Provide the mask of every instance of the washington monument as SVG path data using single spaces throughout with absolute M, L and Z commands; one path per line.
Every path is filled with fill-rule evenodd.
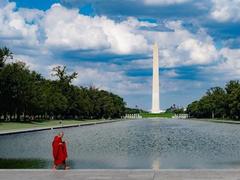
M 160 113 L 160 100 L 159 85 L 160 87 L 159 78 L 159 63 L 158 46 L 156 42 L 153 47 L 153 69 L 152 86 L 152 107 L 151 112 L 154 113 Z

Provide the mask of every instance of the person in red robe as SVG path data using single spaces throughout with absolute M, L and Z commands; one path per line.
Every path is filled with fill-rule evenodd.
M 52 144 L 52 148 L 54 163 L 53 169 L 56 169 L 58 166 L 63 165 L 65 170 L 70 168 L 66 165 L 66 161 L 68 154 L 67 156 L 67 152 L 66 141 L 65 143 L 62 139 L 64 135 L 64 134 L 65 133 L 61 132 L 56 136 L 55 136 L 53 141 Z

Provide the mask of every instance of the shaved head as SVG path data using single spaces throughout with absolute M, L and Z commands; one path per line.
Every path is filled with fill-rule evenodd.
M 64 132 L 62 132 L 64 131 L 60 132 L 57 134 L 61 137 L 62 137 L 64 136 Z

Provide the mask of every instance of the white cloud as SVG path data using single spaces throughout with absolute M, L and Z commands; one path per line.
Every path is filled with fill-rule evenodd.
M 170 28 L 173 31 L 163 32 L 155 32 L 147 31 L 143 32 L 144 36 L 151 42 L 157 42 L 159 45 L 160 67 L 172 67 L 177 66 L 190 65 L 209 64 L 217 60 L 218 54 L 213 41 L 211 37 L 202 29 L 200 29 L 194 34 L 185 29 L 180 21 L 171 21 L 166 23 L 166 27 Z M 151 63 L 149 60 L 149 62 L 145 61 L 147 63 Z M 145 65 L 148 66 L 150 65 Z
M 37 33 L 38 28 L 37 25 L 33 24 L 28 24 L 24 18 L 19 12 L 15 10 L 16 7 L 15 3 L 9 3 L 4 6 L 5 7 L 0 8 L 0 38 L 4 40 L 8 40 L 9 39 L 11 40 L 11 44 L 17 46 L 22 46 L 26 47 L 38 46 L 38 42 Z
M 240 49 L 234 49 L 224 48 L 222 49 L 221 49 L 220 53 L 223 58 L 223 61 L 215 67 L 217 72 L 221 73 L 225 75 L 225 78 L 229 79 L 229 80 L 233 78 L 239 78 L 240 74 Z
M 240 73 L 240 49 L 234 49 L 226 48 L 222 48 L 219 52 L 219 58 L 220 56 L 218 63 L 214 64 L 210 66 L 205 67 L 201 67 L 199 68 L 205 76 L 209 77 L 208 78 L 211 82 L 212 83 L 221 83 L 221 85 L 230 80 L 239 79 Z M 216 84 L 215 85 L 212 86 L 216 86 Z
M 143 36 L 135 33 L 135 28 L 139 26 L 139 23 L 130 19 L 129 21 L 125 21 L 118 23 L 103 16 L 98 16 L 92 17 L 86 16 L 79 14 L 78 9 L 68 9 L 64 7 L 59 4 L 54 4 L 46 13 L 44 20 L 44 29 L 46 33 L 46 43 L 48 46 L 61 47 L 69 49 L 80 49 L 84 50 L 89 49 L 105 50 L 106 52 L 110 52 L 118 54 L 124 54 L 137 53 L 141 52 L 146 51 L 147 47 L 147 42 Z
M 91 17 L 80 15 L 76 9 L 72 10 L 63 7 L 59 4 L 54 4 L 46 13 L 43 24 L 46 35 L 46 45 L 51 47 L 52 46 L 59 48 L 60 47 L 71 49 L 93 49 L 104 48 L 108 47 L 108 43 L 106 37 L 103 32 L 101 28 L 97 27 L 94 22 Z
M 13 38 L 12 44 L 21 47 L 29 46 L 31 48 L 35 47 L 46 54 L 51 53 L 52 49 L 60 51 L 73 50 L 87 50 L 94 51 L 98 53 L 110 53 L 122 55 L 139 54 L 151 54 L 151 44 L 157 41 L 160 48 L 160 65 L 169 67 L 174 66 L 200 64 L 208 64 L 215 60 L 217 56 L 217 52 L 210 36 L 206 34 L 204 30 L 200 30 L 195 34 L 191 33 L 183 27 L 181 21 L 169 21 L 165 23 L 166 27 L 172 29 L 172 32 L 165 32 L 142 30 L 141 27 L 146 27 L 150 28 L 156 26 L 156 23 L 143 22 L 131 17 L 126 20 L 119 22 L 115 21 L 103 16 L 99 16 L 91 17 L 80 14 L 77 9 L 68 9 L 58 4 L 54 4 L 50 9 L 45 12 L 37 10 L 23 9 L 15 10 L 15 3 L 8 3 L 5 7 L 0 10 L 0 24 L 3 28 L 0 29 L 0 37 L 9 38 Z
M 135 94 L 144 94 L 148 93 L 149 88 L 147 87 L 150 85 L 149 81 L 138 81 L 139 79 L 138 78 L 130 77 L 126 76 L 124 72 L 120 70 L 111 71 L 111 69 L 107 68 L 106 70 L 103 66 L 102 68 L 96 67 L 83 67 L 79 66 L 74 69 L 74 70 L 79 73 L 79 74 L 78 78 L 74 81 L 75 84 L 87 86 L 94 86 L 97 88 L 106 90 L 122 95 Z
M 134 18 L 130 18 L 121 22 L 116 22 L 104 16 L 99 16 L 91 17 L 80 14 L 77 9 L 68 9 L 58 4 L 54 4 L 50 9 L 45 12 L 35 9 L 20 8 L 17 11 L 15 3 L 8 3 L 1 5 L 3 6 L 0 10 L 0 38 L 7 39 L 11 39 L 11 46 L 27 47 L 37 47 L 41 44 L 42 48 L 51 48 L 65 50 L 92 50 L 101 51 L 107 53 L 122 54 L 143 53 L 148 50 L 148 42 L 142 35 L 138 33 L 137 28 L 144 26 L 154 26 L 154 23 L 141 22 Z
M 179 4 L 184 3 L 192 0 L 144 0 L 144 3 L 148 5 L 164 5 Z
M 134 17 L 128 17 L 127 20 L 122 22 L 122 24 L 124 24 L 131 27 L 132 28 L 137 29 L 135 28 L 145 27 L 149 27 L 147 28 L 153 27 L 155 27 L 159 24 L 155 23 L 152 23 L 151 21 L 151 23 L 147 21 L 140 21 Z
M 177 77 L 180 75 L 175 71 L 177 70 L 167 70 L 163 71 L 164 72 L 160 75 L 163 76 L 166 78 L 172 78 Z
M 150 42 L 157 42 L 159 46 L 159 55 L 160 67 L 176 67 L 180 66 L 201 65 L 207 65 L 212 63 L 218 60 L 218 51 L 215 46 L 212 38 L 202 29 L 200 29 L 194 34 L 185 29 L 182 25 L 181 21 L 169 21 L 165 23 L 166 27 L 171 29 L 173 31 L 160 32 L 162 31 L 142 31 L 138 33 L 143 34 L 146 39 Z M 152 67 L 152 58 L 147 59 L 140 59 L 132 61 L 128 64 L 128 68 L 132 67 L 134 69 L 146 69 Z M 147 53 L 151 56 L 152 50 Z M 151 45 L 148 49 L 152 49 Z
M 180 56 L 182 53 L 181 59 L 186 58 L 184 64 L 184 65 L 201 64 L 208 64 L 213 61 L 216 60 L 217 56 L 217 52 L 214 45 L 213 46 L 212 42 L 206 42 L 191 38 L 189 38 L 180 43 L 176 50 Z
M 18 10 L 20 16 L 24 18 L 26 22 L 30 24 L 38 22 L 42 19 L 40 18 L 43 18 L 45 14 L 44 11 L 36 9 L 20 8 L 19 11 Z
M 212 18 L 216 20 L 217 21 L 221 22 L 232 21 L 239 21 L 240 19 L 240 12 L 239 14 L 240 6 L 240 0 L 212 0 L 213 6 L 210 14 Z

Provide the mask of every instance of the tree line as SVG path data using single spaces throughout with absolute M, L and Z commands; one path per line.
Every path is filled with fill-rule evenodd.
M 140 109 L 136 107 L 137 108 L 126 108 L 125 110 L 125 114 L 135 114 L 146 113 L 148 112 L 142 109 Z
M 125 101 L 120 97 L 110 92 L 92 87 L 88 87 L 76 86 L 71 83 L 77 77 L 77 73 L 68 74 L 66 67 L 59 66 L 52 68 L 52 75 L 56 77 L 56 80 L 45 79 L 41 74 L 30 70 L 25 63 L 21 62 L 6 63 L 7 60 L 13 58 L 13 53 L 7 48 L 0 48 L 0 120 L 5 121 L 27 121 L 41 119 L 90 119 L 113 118 L 119 118 L 125 114 Z
M 187 113 L 189 113 L 190 117 L 201 118 L 222 118 L 229 119 L 240 120 L 240 82 L 237 80 L 233 80 L 235 81 L 230 81 L 226 84 L 224 88 L 218 87 L 214 87 L 209 89 L 206 93 L 200 100 L 192 102 L 192 103 L 188 105 L 187 109 Z
M 183 107 L 179 107 L 174 104 L 170 107 L 171 108 L 166 109 L 166 113 L 171 113 L 179 115 L 180 114 L 184 114 L 185 112 L 184 108 Z

